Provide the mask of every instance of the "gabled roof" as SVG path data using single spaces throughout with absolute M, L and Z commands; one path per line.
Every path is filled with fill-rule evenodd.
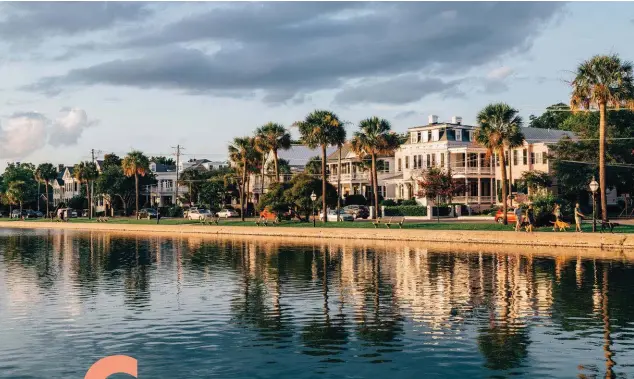
M 530 143 L 542 142 L 547 143 L 555 143 L 566 136 L 574 139 L 576 136 L 573 132 L 561 130 L 553 129 L 548 129 L 528 127 L 522 127 L 521 130 L 525 136 L 525 140 Z
M 176 166 L 170 165 L 161 164 L 157 163 L 154 163 L 156 167 L 155 172 L 171 172 L 176 171 Z
M 311 158 L 316 156 L 321 157 L 321 148 L 311 149 L 304 145 L 292 145 L 289 150 L 278 150 L 278 158 L 287 160 L 290 166 L 301 167 L 305 166 L 309 160 Z M 326 152 L 327 156 L 337 150 L 337 148 L 331 146 L 326 148 Z
M 351 144 L 348 142 L 343 145 L 341 149 L 341 155 L 342 159 L 346 159 L 351 158 L 356 159 L 360 159 L 354 151 L 352 151 Z M 338 161 L 339 157 L 339 149 L 337 148 L 328 156 L 327 161 Z M 382 155 L 377 156 L 377 158 L 382 158 L 395 156 L 393 154 L 388 156 Z

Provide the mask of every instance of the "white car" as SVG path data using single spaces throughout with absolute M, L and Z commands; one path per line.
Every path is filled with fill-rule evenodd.
M 215 214 L 219 217 L 229 218 L 230 217 L 237 217 L 239 216 L 237 212 L 235 210 L 229 209 L 223 209 L 220 211 Z
M 187 217 L 190 220 L 199 220 L 207 218 L 211 218 L 212 214 L 209 210 L 205 209 L 195 209 L 189 211 Z
M 354 215 L 347 213 L 346 213 L 342 210 L 341 209 L 339 219 L 342 221 L 354 221 Z M 336 222 L 337 220 L 337 211 L 335 210 L 329 210 L 327 214 L 327 221 L 330 222 Z M 320 216 L 320 220 L 324 220 L 323 212 L 321 212 L 319 216 Z

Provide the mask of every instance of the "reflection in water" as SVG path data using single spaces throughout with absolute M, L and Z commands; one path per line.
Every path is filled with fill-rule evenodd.
M 141 361 L 140 373 L 148 377 L 294 377 L 412 377 L 421 373 L 446 377 L 547 377 L 614 378 L 634 375 L 634 369 L 625 359 L 633 356 L 634 306 L 630 296 L 634 281 L 634 267 L 628 261 L 601 259 L 579 253 L 572 256 L 537 256 L 531 253 L 464 253 L 441 251 L 406 244 L 390 246 L 320 242 L 313 245 L 233 239 L 214 239 L 41 231 L 0 231 L 0 362 L 0 378 L 27 377 L 81 377 L 92 361 L 109 354 L 130 354 Z

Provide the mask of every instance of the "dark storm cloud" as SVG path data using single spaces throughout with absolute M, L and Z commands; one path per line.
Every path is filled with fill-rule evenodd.
M 221 4 L 217 9 L 192 15 L 170 24 L 139 32 L 132 37 L 111 43 L 110 47 L 145 52 L 140 58 L 120 59 L 70 71 L 64 76 L 44 78 L 26 89 L 55 93 L 52 89 L 73 85 L 101 84 L 142 88 L 164 88 L 199 94 L 224 92 L 252 94 L 259 90 L 264 92 L 268 102 L 282 102 L 300 98 L 305 94 L 321 89 L 341 88 L 349 80 L 417 73 L 457 75 L 506 54 L 526 50 L 544 22 L 549 20 L 562 7 L 561 3 L 440 3 L 282 3 L 260 3 Z M 417 82 L 401 93 L 366 95 L 364 100 L 393 103 L 408 102 L 425 95 L 414 91 L 439 85 L 428 78 L 425 83 Z M 363 95 L 354 87 L 342 91 L 338 96 L 339 100 L 351 102 Z M 209 45 L 216 50 L 211 53 L 190 47 L 192 43 Z
M 55 35 L 73 35 L 85 32 L 106 29 L 122 21 L 134 21 L 150 15 L 147 4 L 141 3 L 111 2 L 9 2 L 0 4 L 0 37 L 6 41 L 15 42 L 30 40 L 42 40 Z

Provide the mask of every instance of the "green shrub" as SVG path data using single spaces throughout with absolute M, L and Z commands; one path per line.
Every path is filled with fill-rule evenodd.
M 562 219 L 567 220 L 572 220 L 573 216 L 573 209 L 569 203 L 556 197 L 552 193 L 548 192 L 546 193 L 541 193 L 531 196 L 531 200 L 534 210 L 536 226 L 540 226 L 549 225 L 555 218 L 553 214 L 555 204 L 559 204 L 561 208 Z M 522 207 L 526 210 L 526 205 Z
M 422 206 L 401 205 L 399 206 L 395 206 L 385 207 L 384 216 L 427 216 L 427 208 Z
M 402 206 L 418 206 L 418 204 L 415 199 L 411 199 L 409 200 L 404 200 L 399 204 Z
M 398 205 L 396 201 L 389 199 L 385 200 L 384 200 L 379 204 L 386 207 L 391 207 L 396 206 Z
M 362 195 L 358 194 L 352 194 L 354 195 L 350 195 L 345 198 L 345 204 L 346 206 L 351 205 L 366 205 L 368 202 L 366 198 Z
M 183 217 L 183 209 L 179 206 L 173 206 L 169 208 L 168 207 L 167 214 L 170 217 Z

